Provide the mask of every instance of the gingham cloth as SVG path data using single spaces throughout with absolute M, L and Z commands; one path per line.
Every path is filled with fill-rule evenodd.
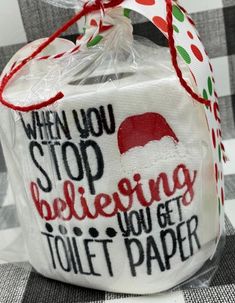
M 35 272 L 29 264 L 0 264 L 0 303 L 35 303 L 50 303 L 101 302 L 131 302 L 182 303 L 215 303 L 219 302 L 228 303 L 235 303 L 235 162 L 235 71 L 235 0 L 181 0 L 180 2 L 191 12 L 200 33 L 205 46 L 212 60 L 220 99 L 220 107 L 222 119 L 222 126 L 224 142 L 230 161 L 225 167 L 225 173 L 226 199 L 225 203 L 226 221 L 226 245 L 218 271 L 212 280 L 209 288 L 181 291 L 153 296 L 135 297 L 80 288 L 44 278 Z M 50 35 L 56 28 L 75 13 L 70 10 L 65 10 L 52 7 L 37 0 L 0 0 L 0 71 L 15 52 L 27 42 Z M 0 246 L 1 244 L 1 235 L 11 237 L 18 227 L 18 221 L 14 205 L 7 201 L 7 205 L 3 205 L 4 190 L 0 190 Z M 149 23 L 135 15 L 134 19 L 142 22 L 134 25 L 135 33 L 145 36 L 159 44 L 166 45 L 166 39 Z M 0 148 L 0 188 L 6 188 L 6 168 Z M 75 26 L 66 33 L 67 38 L 73 39 L 80 30 Z

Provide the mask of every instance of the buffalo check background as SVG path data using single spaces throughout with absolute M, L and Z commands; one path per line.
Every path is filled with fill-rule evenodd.
M 149 296 L 136 297 L 112 294 L 100 291 L 90 290 L 61 283 L 44 278 L 35 272 L 28 263 L 11 264 L 0 261 L 0 303 L 62 303 L 91 302 L 130 303 L 138 302 L 147 303 L 215 303 L 219 302 L 228 303 L 235 303 L 235 0 L 182 0 L 178 1 L 191 12 L 213 64 L 220 100 L 220 107 L 222 119 L 222 126 L 224 142 L 230 161 L 225 167 L 226 200 L 225 204 L 226 220 L 226 245 L 218 271 L 212 280 L 209 288 L 184 290 L 172 293 Z M 59 9 L 43 3 L 39 0 L 0 0 L 0 71 L 15 52 L 26 43 L 42 37 L 47 37 L 61 24 L 75 13 L 71 10 Z M 16 213 L 10 193 L 7 189 L 7 173 L 1 150 L 0 148 L 0 247 L 6 249 L 13 241 L 17 244 L 21 243 L 20 231 Z M 135 22 L 134 33 L 147 37 L 161 45 L 166 45 L 166 41 L 151 24 L 138 16 L 132 16 Z M 80 30 L 75 26 L 66 33 L 66 38 L 73 39 Z M 21 255 L 21 251 L 17 250 L 18 260 Z M 4 260 L 4 254 L 1 254 L 0 259 Z M 11 258 L 15 257 L 14 251 Z

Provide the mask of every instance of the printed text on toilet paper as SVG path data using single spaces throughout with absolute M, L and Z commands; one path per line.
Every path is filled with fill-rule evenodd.
M 53 268 L 76 274 L 99 276 L 107 275 L 113 277 L 118 269 L 115 260 L 117 246 L 124 252 L 129 265 L 130 273 L 133 277 L 143 274 L 151 275 L 154 269 L 163 272 L 172 268 L 175 257 L 179 261 L 184 262 L 194 255 L 201 247 L 197 231 L 200 223 L 196 214 L 185 215 L 186 211 L 194 201 L 195 193 L 195 186 L 198 172 L 189 168 L 186 163 L 181 162 L 168 173 L 156 170 L 148 180 L 142 180 L 142 171 L 136 171 L 131 177 L 123 176 L 115 186 L 117 190 L 111 193 L 98 191 L 97 182 L 104 178 L 106 165 L 111 165 L 104 160 L 102 145 L 98 143 L 97 138 L 105 136 L 115 144 L 116 140 L 112 139 L 116 132 L 116 122 L 113 108 L 111 104 L 106 107 L 102 106 L 98 107 L 57 113 L 48 111 L 32 112 L 31 119 L 26 119 L 21 114 L 21 121 L 29 146 L 29 166 L 34 166 L 37 170 L 29 170 L 29 174 L 33 171 L 33 178 L 29 185 L 32 201 L 39 216 L 46 224 L 46 229 L 41 232 L 47 246 Z M 106 230 L 105 234 L 94 226 L 86 230 L 87 220 L 97 221 L 102 218 L 109 220 L 106 226 L 103 222 L 99 227 L 105 226 Z M 101 269 L 98 263 L 102 257 L 106 266 Z M 72 221 L 73 229 L 69 230 L 65 222 Z M 80 185 L 84 181 L 88 187 Z

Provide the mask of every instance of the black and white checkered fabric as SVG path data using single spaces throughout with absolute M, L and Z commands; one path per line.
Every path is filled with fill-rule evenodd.
M 12 264 L 0 262 L 0 299 L 0 303 L 48 303 L 103 302 L 117 302 L 130 303 L 135 302 L 184 303 L 235 303 L 235 152 L 235 29 L 235 0 L 180 0 L 181 4 L 191 12 L 214 67 L 220 102 L 223 136 L 225 145 L 230 161 L 225 167 L 226 199 L 225 205 L 227 242 L 219 268 L 213 279 L 209 288 L 183 291 L 146 297 L 134 297 L 80 288 L 44 278 L 36 273 L 29 264 Z M 0 0 L 0 71 L 16 51 L 25 44 L 36 39 L 49 36 L 55 29 L 75 13 L 71 10 L 66 10 L 48 5 L 39 0 Z M 15 209 L 10 196 L 5 200 L 7 188 L 7 173 L 2 154 L 0 148 L 0 248 L 3 240 L 9 239 L 9 245 L 13 236 L 18 234 L 19 226 Z M 145 36 L 160 44 L 165 45 L 166 41 L 160 33 L 148 22 L 134 24 L 135 33 Z M 78 27 L 74 25 L 65 35 L 69 38 L 73 38 L 79 31 Z

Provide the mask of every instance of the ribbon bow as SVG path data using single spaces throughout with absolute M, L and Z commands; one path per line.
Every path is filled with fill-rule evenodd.
M 5 106 L 16 111 L 27 112 L 40 109 L 50 105 L 63 98 L 64 96 L 63 92 L 59 92 L 54 96 L 50 98 L 39 103 L 26 106 L 15 105 L 5 99 L 3 95 L 6 88 L 9 83 L 18 72 L 29 62 L 36 58 L 42 51 L 58 37 L 75 23 L 85 16 L 93 12 L 100 10 L 104 13 L 106 9 L 116 7 L 120 5 L 124 0 L 112 0 L 104 1 L 100 0 L 96 0 L 92 2 L 85 3 L 81 11 L 72 18 L 61 27 L 51 36 L 44 42 L 29 56 L 23 60 L 17 65 L 12 68 L 9 73 L 4 76 L 0 84 L 0 102 Z M 181 84 L 190 95 L 198 102 L 207 106 L 210 106 L 211 102 L 207 100 L 196 94 L 184 79 L 180 68 L 177 61 L 177 52 L 175 47 L 175 43 L 173 33 L 172 0 L 166 0 L 168 31 L 169 46 L 171 54 L 172 62 L 174 68 Z

